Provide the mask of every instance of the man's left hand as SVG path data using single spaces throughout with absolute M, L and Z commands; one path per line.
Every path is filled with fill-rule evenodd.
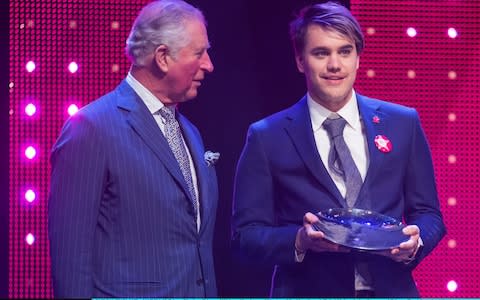
M 403 262 L 407 263 L 413 260 L 415 256 L 420 245 L 420 229 L 415 225 L 409 225 L 403 228 L 403 233 L 410 236 L 409 240 L 402 243 L 397 247 L 390 250 L 380 251 L 376 253 L 386 256 L 398 262 Z

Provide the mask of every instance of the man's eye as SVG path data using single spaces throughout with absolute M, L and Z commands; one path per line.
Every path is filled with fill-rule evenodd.
M 347 56 L 351 54 L 352 50 L 350 49 L 342 49 L 344 50 L 340 50 L 339 54 L 343 56 Z
M 314 51 L 313 54 L 314 56 L 321 57 L 327 56 L 329 55 L 328 51 Z

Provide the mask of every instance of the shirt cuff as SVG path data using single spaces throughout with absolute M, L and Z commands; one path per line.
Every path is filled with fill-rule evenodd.
M 414 251 L 411 256 L 409 256 L 408 260 L 405 260 L 404 263 L 408 265 L 409 264 L 413 261 L 415 260 L 416 256 L 417 253 L 421 246 L 422 247 L 424 245 L 423 241 L 420 236 L 419 238 L 416 249 Z
M 302 263 L 305 257 L 306 253 L 307 252 L 301 252 L 296 249 L 295 250 L 295 262 L 300 263 Z

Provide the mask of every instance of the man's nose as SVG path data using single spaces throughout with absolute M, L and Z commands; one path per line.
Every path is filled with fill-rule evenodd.
M 205 51 L 203 59 L 201 66 L 202 69 L 209 73 L 213 72 L 214 68 L 213 64 L 207 51 L 206 53 Z
M 329 56 L 327 66 L 328 71 L 332 72 L 336 72 L 340 71 L 340 63 L 338 55 L 334 54 L 333 54 Z

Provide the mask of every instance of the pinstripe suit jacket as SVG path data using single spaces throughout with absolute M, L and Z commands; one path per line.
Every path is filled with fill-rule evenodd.
M 374 289 L 377 297 L 418 297 L 418 292 L 411 274 L 414 267 L 431 252 L 445 234 L 445 226 L 440 212 L 430 152 L 417 112 L 410 108 L 370 98 L 357 94 L 358 107 L 364 124 L 368 145 L 369 167 L 355 207 L 373 210 L 419 226 L 424 245 L 423 250 L 417 253 L 416 260 L 407 266 L 380 255 L 307 252 L 303 263 L 296 263 L 294 259 L 294 246 L 296 233 L 302 224 L 303 216 L 306 212 L 315 212 L 337 207 L 347 207 L 345 202 L 321 160 L 314 138 L 306 97 L 291 107 L 253 124 L 249 130 L 247 141 L 238 164 L 235 186 L 233 225 L 234 229 L 234 247 L 247 259 L 272 263 L 276 265 L 271 291 L 273 297 L 354 297 L 354 264 L 360 258 L 368 263 Z M 376 135 L 385 135 L 393 144 L 392 152 L 385 153 L 378 150 L 374 142 Z
M 202 220 L 201 229 L 197 232 L 192 204 L 187 187 L 177 163 L 160 129 L 142 101 L 124 80 L 115 90 L 86 106 L 66 122 L 58 139 L 53 147 L 51 158 L 52 168 L 48 213 L 48 222 L 54 295 L 58 297 L 88 298 L 93 297 L 216 297 L 216 288 L 212 250 L 212 243 L 218 195 L 216 174 L 214 168 L 205 164 L 203 156 L 205 151 L 199 132 L 185 117 L 179 115 L 178 119 L 195 165 L 198 181 Z

